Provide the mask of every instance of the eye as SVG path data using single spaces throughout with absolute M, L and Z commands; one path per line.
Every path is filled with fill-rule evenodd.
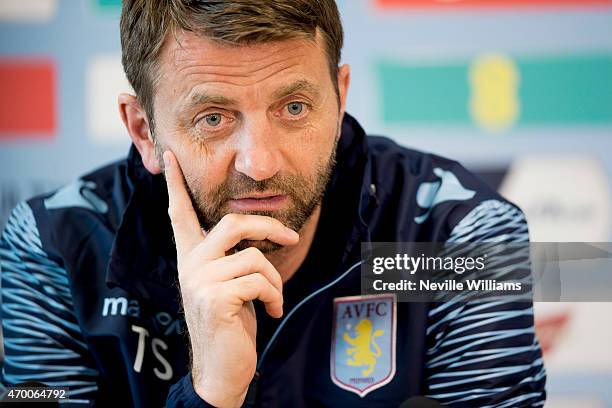
M 287 110 L 290 115 L 298 116 L 303 110 L 304 106 L 304 104 L 300 102 L 292 102 L 287 105 Z
M 221 115 L 218 113 L 213 113 L 205 115 L 204 120 L 205 120 L 207 125 L 214 127 L 219 125 L 221 121 Z

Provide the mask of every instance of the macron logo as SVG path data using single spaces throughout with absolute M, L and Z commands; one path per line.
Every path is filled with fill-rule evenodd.
M 105 297 L 104 300 L 102 310 L 102 317 L 112 316 L 116 316 L 118 315 L 122 316 L 129 315 L 135 317 L 139 317 L 140 313 L 139 304 L 137 300 L 129 300 L 125 297 Z
M 127 314 L 128 300 L 124 297 L 119 297 L 115 298 L 113 297 L 111 298 L 104 298 L 104 301 L 102 315 L 103 317 L 109 315 L 109 309 L 110 311 L 110 315 L 114 316 L 118 313 L 123 316 Z

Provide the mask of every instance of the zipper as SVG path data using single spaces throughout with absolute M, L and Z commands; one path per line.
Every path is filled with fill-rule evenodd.
M 353 265 L 347 270 L 344 272 L 337 278 L 331 282 L 313 292 L 300 301 L 286 316 L 284 320 L 280 324 L 277 328 L 264 349 L 258 362 L 256 367 L 256 371 L 259 371 L 264 360 L 269 350 L 288 320 L 289 320 L 294 313 L 302 306 L 310 300 L 319 294 L 330 288 L 339 282 L 343 279 L 353 270 L 365 261 L 361 260 Z
M 257 383 L 260 377 L 260 370 L 263 362 L 271 347 L 289 319 L 294 315 L 297 310 L 314 297 L 332 287 L 346 277 L 346 276 L 365 261 L 361 260 L 353 265 L 338 277 L 329 283 L 313 292 L 300 301 L 286 316 L 277 328 L 264 349 L 257 363 L 255 374 L 249 386 L 245 400 L 247 406 L 254 406 L 256 399 L 257 387 Z

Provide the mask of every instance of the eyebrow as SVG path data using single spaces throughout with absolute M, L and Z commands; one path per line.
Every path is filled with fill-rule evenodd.
M 316 99 L 320 94 L 319 87 L 305 79 L 300 79 L 286 86 L 281 87 L 274 92 L 275 99 L 280 99 L 293 94 L 301 91 L 306 92 L 312 94 Z
M 195 107 L 210 104 L 225 106 L 238 105 L 237 101 L 222 95 L 209 94 L 202 92 L 194 92 L 188 99 L 185 105 L 187 109 L 191 109 Z M 275 99 L 280 99 L 300 91 L 310 93 L 316 98 L 320 95 L 319 89 L 316 85 L 309 81 L 304 79 L 300 79 L 288 85 L 282 87 L 276 90 L 273 95 Z
M 194 92 L 188 99 L 185 105 L 188 109 L 207 104 L 221 105 L 226 106 L 231 105 L 235 105 L 238 103 L 233 99 L 229 98 L 222 95 L 218 95 L 210 94 L 199 92 Z

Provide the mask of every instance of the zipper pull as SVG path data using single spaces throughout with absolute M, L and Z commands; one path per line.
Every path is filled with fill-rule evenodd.
M 245 400 L 246 404 L 247 407 L 251 407 L 255 405 L 256 400 L 257 386 L 258 378 L 259 380 L 260 375 L 258 371 L 256 371 L 252 380 L 249 385 L 246 396 Z

